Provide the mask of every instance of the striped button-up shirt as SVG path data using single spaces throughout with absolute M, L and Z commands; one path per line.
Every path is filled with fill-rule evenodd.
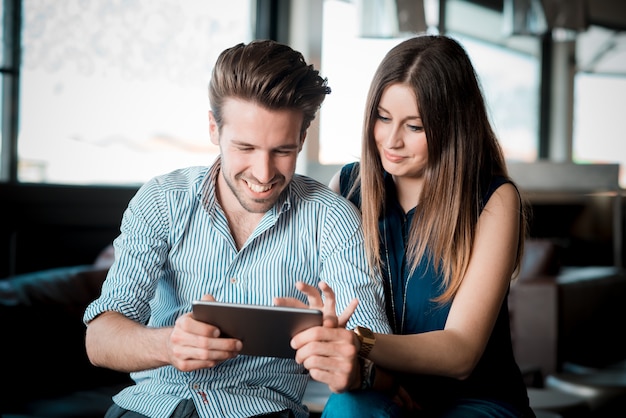
M 358 298 L 360 303 L 348 326 L 363 325 L 382 333 L 390 332 L 384 309 L 383 287 L 380 278 L 371 276 L 367 265 L 358 211 L 346 200 L 314 180 L 296 174 L 273 208 L 267 212 L 241 249 L 237 249 L 225 216 L 216 198 L 215 186 L 220 164 L 219 158 L 211 167 L 190 167 L 154 178 L 141 187 L 130 203 L 122 218 L 121 233 L 114 242 L 116 259 L 103 286 L 101 296 L 87 307 L 84 317 L 85 324 L 104 311 L 117 311 L 135 321 L 154 327 L 173 326 L 176 318 L 191 310 L 191 302 L 205 294 L 212 294 L 218 301 L 246 304 L 272 305 L 274 297 L 294 297 L 306 302 L 306 298 L 294 287 L 297 280 L 316 286 L 320 280 L 326 281 L 336 293 L 338 313 L 354 298 Z M 192 399 L 201 417 L 242 417 L 289 409 L 298 417 L 307 417 L 307 411 L 301 402 L 308 378 L 306 371 L 292 359 L 247 356 L 242 355 L 213 367 L 184 373 L 171 366 L 130 373 L 136 383 L 114 396 L 114 401 L 122 407 L 152 417 L 169 417 L 182 399 Z

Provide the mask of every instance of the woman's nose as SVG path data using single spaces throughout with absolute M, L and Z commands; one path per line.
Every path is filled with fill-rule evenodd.
M 400 147 L 402 143 L 402 139 L 401 130 L 397 127 L 390 126 L 387 132 L 385 137 L 384 142 L 385 147 L 390 148 L 395 148 Z

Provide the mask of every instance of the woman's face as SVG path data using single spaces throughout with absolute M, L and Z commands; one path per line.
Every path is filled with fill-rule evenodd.
M 421 177 L 428 160 L 427 139 L 422 124 L 421 118 L 418 110 L 416 97 L 411 88 L 403 84 L 391 84 L 384 89 L 378 107 L 378 112 L 373 131 L 375 140 L 384 169 L 395 177 Z

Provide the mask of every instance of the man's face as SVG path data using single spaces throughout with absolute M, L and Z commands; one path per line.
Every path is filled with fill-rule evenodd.
M 252 102 L 236 99 L 226 99 L 222 110 L 223 125 L 220 133 L 211 111 L 209 115 L 211 141 L 220 147 L 221 155 L 221 174 L 218 178 L 218 195 L 222 206 L 226 211 L 243 209 L 251 213 L 265 213 L 274 205 L 282 191 L 287 187 L 294 174 L 298 155 L 302 148 L 304 137 L 299 136 L 303 119 L 301 111 L 287 110 L 268 110 Z

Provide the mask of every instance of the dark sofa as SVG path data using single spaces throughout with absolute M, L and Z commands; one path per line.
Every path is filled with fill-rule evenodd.
M 601 368 L 626 360 L 626 343 L 620 331 L 626 319 L 626 276 L 624 270 L 613 266 L 568 267 L 561 265 L 559 248 L 552 240 L 528 240 L 519 278 L 513 283 L 509 297 L 512 337 L 516 358 L 523 367 L 538 367 L 543 376 L 562 371 L 570 364 L 593 368 Z
M 111 396 L 132 382 L 127 374 L 92 366 L 86 355 L 84 344 L 85 327 L 81 319 L 87 304 L 98 296 L 110 264 L 110 248 L 106 248 L 94 264 L 57 268 L 14 276 L 0 281 L 0 324 L 2 331 L 1 374 L 4 382 L 0 397 L 0 412 L 3 418 L 24 417 L 34 417 L 45 418 L 60 417 L 102 418 L 106 410 L 112 403 Z

